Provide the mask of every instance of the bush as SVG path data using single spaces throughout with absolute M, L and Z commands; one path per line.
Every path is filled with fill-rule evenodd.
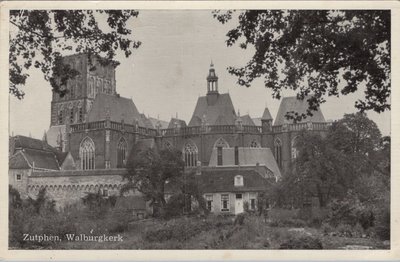
M 276 220 L 272 220 L 269 224 L 269 226 L 274 227 L 306 227 L 307 225 L 306 221 L 300 219 L 288 218 L 289 219 Z
M 385 240 L 390 240 L 390 206 L 384 206 L 380 214 L 377 219 L 377 222 L 375 228 L 375 233 L 380 239 Z
M 309 236 L 302 236 L 302 237 L 290 239 L 280 245 L 279 249 L 323 249 L 322 241 L 318 238 L 313 237 Z

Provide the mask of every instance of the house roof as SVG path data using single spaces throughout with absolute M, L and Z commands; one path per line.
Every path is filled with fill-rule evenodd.
M 143 120 L 132 99 L 125 98 L 118 95 L 114 95 L 99 93 L 96 97 L 94 101 L 90 111 L 88 115 L 88 121 L 91 122 L 105 120 L 108 113 L 111 121 L 117 122 L 121 122 L 122 118 L 128 124 L 132 124 L 138 121 L 139 126 L 146 127 L 146 125 Z
M 185 121 L 177 118 L 171 118 L 171 119 L 168 125 L 168 128 L 175 128 L 175 124 L 178 124 L 178 127 L 185 127 L 187 126 Z
M 210 100 L 207 96 L 203 96 L 199 97 L 191 120 L 189 123 L 189 126 L 200 126 L 204 117 L 206 122 L 209 125 L 235 125 L 236 115 L 232 101 L 229 94 L 225 94 L 211 94 L 215 98 L 211 104 Z
M 22 151 L 20 151 L 18 152 L 9 158 L 9 168 L 12 169 L 29 169 L 31 168 L 27 160 L 22 153 Z
M 45 151 L 33 149 L 24 149 L 22 152 L 25 157 L 31 166 L 35 168 L 54 170 L 59 170 L 59 164 L 57 159 L 54 153 L 49 151 Z
M 140 210 L 145 210 L 146 208 L 146 202 L 142 196 L 127 196 L 125 197 L 119 197 L 116 202 L 115 207 L 116 208 L 121 209 Z
M 308 102 L 306 97 L 304 100 L 300 100 L 295 97 L 286 97 L 282 99 L 274 124 L 275 125 L 280 125 L 293 123 L 293 120 L 289 120 L 284 116 L 289 112 L 296 112 L 300 114 L 305 114 L 308 107 Z M 299 123 L 311 121 L 312 122 L 325 122 L 325 119 L 319 107 L 318 110 L 312 112 L 313 116 L 307 116 L 307 118 L 306 119 L 302 119 Z
M 29 137 L 18 135 L 17 136 L 11 137 L 10 136 L 9 141 L 10 151 L 11 149 L 10 155 L 14 154 L 16 149 L 21 149 L 28 148 L 40 150 L 51 150 L 51 146 L 48 145 L 47 142 L 37 139 Z
M 238 168 L 234 169 L 227 169 L 216 168 L 210 169 L 202 170 L 200 175 L 194 175 L 196 183 L 200 188 L 200 191 L 204 193 L 227 192 L 248 192 L 263 191 L 268 188 L 271 184 L 271 182 L 261 176 L 256 170 L 242 169 Z M 174 183 L 169 183 L 165 185 L 165 193 L 175 193 L 179 187 Z M 243 186 L 235 186 L 234 181 L 236 175 L 241 175 L 243 178 Z

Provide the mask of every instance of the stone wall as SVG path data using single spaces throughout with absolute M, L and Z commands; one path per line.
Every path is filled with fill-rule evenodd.
M 24 195 L 32 198 L 36 198 L 39 192 L 44 187 L 48 196 L 56 201 L 57 208 L 61 208 L 78 202 L 88 193 L 93 193 L 102 192 L 106 190 L 108 195 L 119 195 L 121 187 L 125 182 L 123 179 L 123 175 L 127 173 L 125 169 L 110 169 L 106 170 L 97 170 L 75 171 L 61 171 L 41 172 L 37 171 L 31 172 L 31 175 L 26 177 L 26 192 Z M 24 188 L 20 186 L 20 190 L 24 191 Z M 136 194 L 140 193 L 134 192 Z

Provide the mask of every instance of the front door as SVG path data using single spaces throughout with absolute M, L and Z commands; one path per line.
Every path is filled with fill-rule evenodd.
M 238 214 L 243 213 L 244 209 L 243 211 L 243 195 L 241 194 L 236 194 L 235 205 L 235 214 Z

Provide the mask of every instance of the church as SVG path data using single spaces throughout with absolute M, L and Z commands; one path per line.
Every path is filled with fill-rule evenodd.
M 297 155 L 296 138 L 302 130 L 324 134 L 329 126 L 320 110 L 316 111 L 312 116 L 295 123 L 284 116 L 289 112 L 305 113 L 309 103 L 305 100 L 301 101 L 294 97 L 283 97 L 277 114 L 274 120 L 267 106 L 262 115 L 256 118 L 238 114 L 228 93 L 220 93 L 218 89 L 219 83 L 214 65 L 211 63 L 204 85 L 205 95 L 198 98 L 192 117 L 188 123 L 181 119 L 175 118 L 165 121 L 140 114 L 133 100 L 121 96 L 117 93 L 114 64 L 103 65 L 94 58 L 91 66 L 85 53 L 64 57 L 65 62 L 80 73 L 65 86 L 68 91 L 63 97 L 54 91 L 52 97 L 50 126 L 43 141 L 17 136 L 10 139 L 10 167 L 9 175 L 10 183 L 26 196 L 34 196 L 42 186 L 58 201 L 60 206 L 76 201 L 87 192 L 96 192 L 100 190 L 106 195 L 117 194 L 123 183 L 121 176 L 124 172 L 129 151 L 136 143 L 142 143 L 147 146 L 161 148 L 175 148 L 182 151 L 187 170 L 196 170 L 209 209 L 214 212 L 228 212 L 237 214 L 243 211 L 243 203 L 247 202 L 254 208 L 257 193 L 265 191 L 271 181 L 277 181 L 292 168 L 292 164 Z

